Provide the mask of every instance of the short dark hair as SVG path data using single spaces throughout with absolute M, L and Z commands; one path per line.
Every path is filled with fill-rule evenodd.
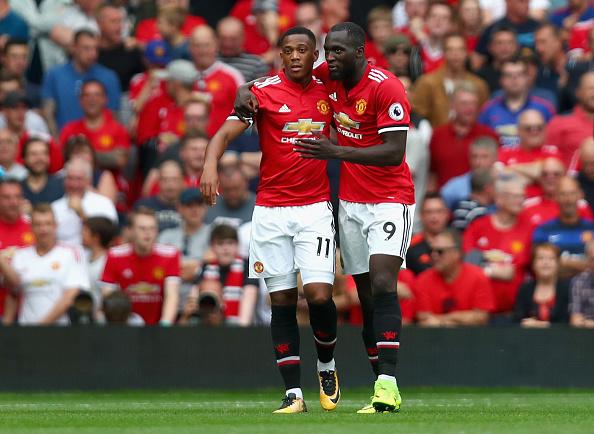
M 471 175 L 470 184 L 472 192 L 482 192 L 489 184 L 493 184 L 494 180 L 490 169 L 484 169 L 480 170 L 475 170 Z
M 78 43 L 79 39 L 86 36 L 86 37 L 90 37 L 94 39 L 96 39 L 98 36 L 96 32 L 89 28 L 81 28 L 75 32 L 73 38 L 73 42 L 74 44 Z
M 462 239 L 459 231 L 453 228 L 446 228 L 437 235 L 444 235 L 450 238 L 456 248 L 456 249 L 460 250 L 462 246 Z
M 522 65 L 526 70 L 528 67 L 528 62 L 523 58 L 519 55 L 517 54 L 512 57 L 503 61 L 501 64 L 500 69 L 502 71 L 504 67 L 508 64 L 514 64 L 512 65 L 518 64 L 522 64 Z
M 547 21 L 545 21 L 540 24 L 537 28 L 535 32 L 535 33 L 541 30 L 548 28 L 552 31 L 555 37 L 559 38 L 561 37 L 561 33 L 559 28 L 552 23 Z
M 5 177 L 1 177 L 0 180 L 0 186 L 7 185 L 12 185 L 17 186 L 20 188 L 22 188 L 22 186 L 21 182 L 17 179 L 13 177 L 9 176 Z
M 343 22 L 335 25 L 330 29 L 330 32 L 335 32 L 346 31 L 349 41 L 353 48 L 363 47 L 365 45 L 366 37 L 365 32 L 362 27 L 352 22 Z
M 423 200 L 421 209 L 423 209 L 426 202 L 428 202 L 430 200 L 438 200 L 440 201 L 447 207 L 445 202 L 441 195 L 440 194 L 436 192 L 431 192 L 433 193 L 427 193 L 424 198 Z
M 118 227 L 109 219 L 105 217 L 90 217 L 85 220 L 84 224 L 89 230 L 93 235 L 98 235 L 100 244 L 104 248 L 108 248 L 112 242 L 118 234 Z
M 24 46 L 28 47 L 28 42 L 22 38 L 10 37 L 4 46 L 3 53 L 5 55 L 8 53 L 9 49 L 13 46 Z
M 100 81 L 96 79 L 87 79 L 82 82 L 82 84 L 80 88 L 80 94 L 82 94 L 83 89 L 88 86 L 94 84 L 100 86 L 103 91 L 106 95 L 107 91 L 105 85 Z
M 129 317 L 132 311 L 132 304 L 128 295 L 122 291 L 117 290 L 111 293 L 103 298 L 103 311 L 108 324 L 126 324 Z
M 51 204 L 45 202 L 34 204 L 31 212 L 31 216 L 34 214 L 39 213 L 41 214 L 50 213 L 55 216 Z
M 490 35 L 489 36 L 489 42 L 491 42 L 494 38 L 497 33 L 511 33 L 516 37 L 517 37 L 517 33 L 514 27 L 511 26 L 507 24 L 499 24 L 494 27 L 491 31 Z
M 210 243 L 212 244 L 217 241 L 228 240 L 233 240 L 238 242 L 238 235 L 237 231 L 234 227 L 225 224 L 221 224 L 214 227 L 211 232 L 210 237 Z
M 303 35 L 307 36 L 313 47 L 315 48 L 317 44 L 316 38 L 312 31 L 304 27 L 300 26 L 296 26 L 289 29 L 283 33 L 280 37 L 278 41 L 278 46 L 281 47 L 284 41 L 288 36 L 295 35 Z
M 157 223 L 158 223 L 158 219 L 155 210 L 146 206 L 138 206 L 129 213 L 128 218 L 128 227 L 132 227 L 134 223 L 135 217 L 142 215 L 148 216 L 154 218 Z
M 96 152 L 92 145 L 87 137 L 82 134 L 70 136 L 67 140 L 63 150 L 64 162 L 69 161 L 74 153 L 84 148 L 89 149 L 92 155 L 93 159 L 93 165 L 95 164 L 96 158 Z
M 197 139 L 202 139 L 208 141 L 209 137 L 205 132 L 196 130 L 194 129 L 190 129 L 192 130 L 187 131 L 181 139 L 180 143 L 180 147 L 183 148 L 189 141 Z
M 49 141 L 37 136 L 33 136 L 28 138 L 25 142 L 22 147 L 21 154 L 21 158 L 24 159 L 31 144 L 39 142 L 45 144 L 48 152 L 49 154 L 51 150 Z

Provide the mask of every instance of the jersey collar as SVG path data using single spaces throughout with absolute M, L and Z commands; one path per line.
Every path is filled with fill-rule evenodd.
M 341 80 L 340 82 L 339 91 L 344 94 L 346 100 L 348 100 L 359 93 L 361 89 L 365 86 L 369 80 L 368 77 L 370 72 L 372 68 L 371 64 L 368 62 L 365 70 L 362 76 L 360 81 L 351 89 L 347 92 Z
M 312 79 L 307 86 L 304 87 L 299 84 L 292 81 L 286 76 L 284 69 L 283 69 L 279 71 L 278 75 L 286 86 L 299 92 L 303 92 L 308 90 L 315 86 L 316 80 L 312 76 Z

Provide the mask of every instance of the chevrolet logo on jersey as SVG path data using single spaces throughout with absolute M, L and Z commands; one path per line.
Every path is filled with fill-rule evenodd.
M 334 118 L 339 125 L 348 130 L 352 128 L 359 129 L 360 125 L 360 123 L 352 120 L 348 115 L 342 112 L 338 112 L 340 113 L 334 113 Z
M 298 119 L 298 122 L 287 122 L 283 128 L 282 132 L 297 132 L 298 135 L 305 135 L 313 133 L 319 133 L 323 132 L 325 126 L 325 122 L 315 122 L 311 119 Z

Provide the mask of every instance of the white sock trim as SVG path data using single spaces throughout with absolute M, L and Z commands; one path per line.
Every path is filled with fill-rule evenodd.
M 395 385 L 396 383 L 396 378 L 393 376 L 382 374 L 381 373 L 378 377 L 378 380 L 387 380 L 392 381 Z
M 291 393 L 295 394 L 297 398 L 299 398 L 303 399 L 303 393 L 301 388 L 292 388 L 287 390 L 286 391 L 286 396 L 287 396 Z
M 333 358 L 330 362 L 324 363 L 318 360 L 317 363 L 317 368 L 318 372 L 323 371 L 335 371 L 335 361 Z

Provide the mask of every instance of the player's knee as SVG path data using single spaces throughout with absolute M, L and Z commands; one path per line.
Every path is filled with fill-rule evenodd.
M 332 291 L 316 291 L 311 293 L 307 294 L 307 300 L 308 304 L 312 304 L 319 305 L 325 304 L 332 300 Z
M 379 295 L 377 294 L 396 292 L 396 278 L 392 273 L 388 272 L 380 272 L 374 274 L 371 278 L 372 291 L 374 295 Z

